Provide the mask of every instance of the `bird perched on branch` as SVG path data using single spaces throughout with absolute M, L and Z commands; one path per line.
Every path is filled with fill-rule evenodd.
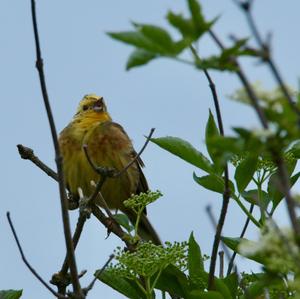
M 73 198 L 79 198 L 79 190 L 82 190 L 84 196 L 89 197 L 96 188 L 90 183 L 99 181 L 99 175 L 90 164 L 84 151 L 84 145 L 86 148 L 88 156 L 95 166 L 112 168 L 119 171 L 125 168 L 137 155 L 129 138 L 122 126 L 112 121 L 105 104 L 103 98 L 93 94 L 85 96 L 80 102 L 77 111 L 69 125 L 60 133 L 59 142 L 63 159 L 63 169 L 67 187 L 71 193 Z M 139 156 L 134 163 L 121 175 L 116 178 L 108 178 L 101 189 L 101 193 L 109 208 L 115 210 L 120 210 L 125 213 L 134 225 L 136 221 L 136 214 L 131 210 L 127 208 L 123 205 L 123 201 L 127 199 L 133 194 L 137 194 L 148 191 L 148 185 L 145 177 L 142 171 L 143 163 Z M 139 235 L 146 240 L 150 240 L 156 244 L 161 244 L 160 239 L 147 218 L 146 211 L 142 215 L 139 227 Z M 101 205 L 99 200 L 95 200 L 97 204 Z

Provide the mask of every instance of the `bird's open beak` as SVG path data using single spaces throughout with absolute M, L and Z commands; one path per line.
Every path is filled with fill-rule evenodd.
M 98 112 L 102 112 L 103 111 L 103 107 L 94 106 L 93 109 L 93 111 Z
M 94 104 L 93 106 L 93 110 L 96 112 L 102 112 L 103 110 L 103 102 L 101 100 L 97 100 Z

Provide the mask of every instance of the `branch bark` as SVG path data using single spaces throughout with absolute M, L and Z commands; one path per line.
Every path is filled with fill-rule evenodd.
M 60 196 L 62 217 L 63 222 L 64 232 L 66 247 L 67 254 L 70 267 L 71 279 L 73 287 L 75 298 L 79 299 L 84 298 L 79 281 L 77 268 L 74 250 L 73 242 L 72 241 L 70 224 L 68 210 L 68 204 L 66 192 L 64 176 L 63 171 L 63 160 L 60 151 L 55 124 L 51 108 L 47 90 L 45 77 L 43 67 L 43 61 L 41 53 L 39 38 L 37 21 L 36 14 L 36 8 L 35 1 L 31 0 L 31 7 L 34 36 L 36 52 L 36 66 L 39 76 L 40 84 L 44 103 L 47 114 L 48 119 L 55 151 L 55 158 L 57 169 Z

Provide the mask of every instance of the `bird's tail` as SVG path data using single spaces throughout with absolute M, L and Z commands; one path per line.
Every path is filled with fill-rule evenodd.
M 148 219 L 146 215 L 147 214 L 142 213 L 139 224 L 138 230 L 138 234 L 143 240 L 150 241 L 157 245 L 161 245 L 162 243 L 157 233 Z M 136 218 L 137 218 L 136 214 L 132 211 L 126 211 L 126 213 L 133 225 L 136 223 Z

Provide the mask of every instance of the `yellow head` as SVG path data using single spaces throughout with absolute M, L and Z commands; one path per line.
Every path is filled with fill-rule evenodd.
M 86 122 L 95 121 L 111 121 L 111 118 L 108 112 L 107 113 L 107 108 L 104 102 L 103 97 L 98 96 L 94 94 L 88 94 L 90 95 L 85 95 L 82 100 L 81 100 L 77 109 L 77 111 L 74 117 L 76 119 L 86 120 Z
M 107 109 L 103 99 L 103 97 L 98 96 L 94 94 L 88 94 L 90 95 L 85 95 L 82 100 L 81 100 L 77 109 L 76 115 L 85 115 L 91 113 L 107 113 Z

